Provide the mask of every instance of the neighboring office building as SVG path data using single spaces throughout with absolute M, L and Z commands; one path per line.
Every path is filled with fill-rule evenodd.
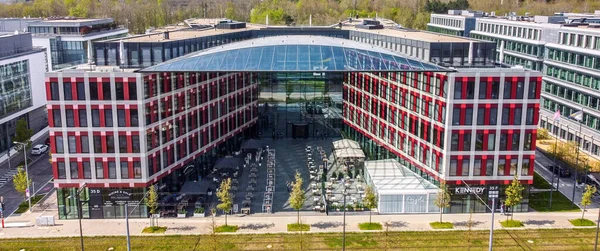
M 541 98 L 540 127 L 547 128 L 552 134 L 557 135 L 563 140 L 578 141 L 583 151 L 600 158 L 600 106 L 599 102 L 600 96 L 600 37 L 600 10 L 592 14 L 586 13 L 558 13 L 554 16 L 520 17 L 516 16 L 502 17 L 483 17 L 477 19 L 477 30 L 471 32 L 471 37 L 481 39 L 494 41 L 498 43 L 498 62 L 507 65 L 520 65 L 526 68 L 541 71 L 543 75 L 543 90 Z M 579 124 L 575 121 L 567 119 L 569 115 L 582 109 L 584 113 L 583 126 L 579 137 Z M 558 109 L 563 117 L 558 121 L 554 121 L 553 116 Z
M 465 94 L 474 91 L 479 73 L 431 73 L 453 71 L 418 60 L 435 50 L 442 55 L 455 55 L 441 58 L 438 62 L 456 66 L 477 64 L 494 66 L 494 44 L 465 38 L 455 38 L 424 32 L 386 28 L 379 31 L 345 27 L 341 29 L 322 27 L 268 27 L 251 24 L 241 28 L 237 24 L 230 29 L 202 28 L 204 21 L 199 20 L 201 28 L 170 27 L 150 34 L 93 43 L 97 67 L 86 65 L 47 74 L 47 83 L 55 183 L 58 188 L 59 214 L 61 218 L 75 218 L 74 189 L 84 182 L 89 185 L 84 196 L 86 217 L 97 218 L 123 217 L 122 203 L 136 203 L 150 184 L 157 184 L 161 192 L 176 193 L 185 181 L 192 181 L 207 174 L 217 154 L 238 149 L 241 138 L 252 136 L 271 137 L 271 132 L 281 133 L 286 137 L 296 136 L 307 137 L 316 135 L 316 131 L 333 133 L 352 121 L 348 114 L 337 113 L 319 114 L 314 110 L 341 111 L 348 98 L 343 90 L 351 87 L 348 80 L 361 74 L 360 81 L 371 81 L 373 74 L 400 76 L 393 81 L 399 86 L 411 83 L 405 94 L 405 102 L 415 102 L 421 97 L 445 106 L 455 104 L 433 95 L 417 94 L 414 89 L 423 75 L 434 75 L 445 80 L 464 75 Z M 490 73 L 488 81 L 490 95 L 504 86 L 502 77 L 514 79 L 515 92 L 530 80 L 530 73 L 522 70 L 506 71 L 490 68 L 504 73 L 497 75 Z M 411 165 L 411 169 L 427 179 L 437 181 L 447 178 L 452 183 L 459 179 L 427 172 L 432 169 L 449 170 L 452 152 L 439 151 L 447 157 L 426 164 Z M 513 178 L 501 175 L 483 178 L 476 175 L 462 178 L 473 184 L 497 185 Z M 500 158 L 525 167 L 531 153 L 514 149 L 510 157 Z M 450 142 L 450 133 L 444 132 L 444 138 L 427 138 L 430 145 Z M 433 78 L 430 87 L 453 93 L 449 83 L 436 85 Z M 437 119 L 448 118 L 452 110 L 438 107 Z M 523 183 L 532 182 L 528 168 L 522 168 L 523 175 L 519 176 Z M 143 205 L 131 216 L 146 217 L 146 209 Z M 457 101 L 466 114 L 472 105 L 466 101 Z M 492 101 L 485 106 L 490 111 L 502 101 Z M 470 152 L 473 165 L 490 162 L 476 162 L 478 154 Z M 459 171 L 476 169 L 461 163 Z M 438 122 L 437 134 L 448 130 Z M 520 170 L 504 165 L 509 174 Z M 531 144 L 535 145 L 535 132 L 531 131 Z M 413 57 L 393 51 L 413 52 Z M 399 157 L 409 160 L 414 158 L 398 153 Z M 489 49 L 477 54 L 473 48 Z M 468 196 L 458 194 L 457 203 Z M 462 207 L 452 212 L 468 212 Z M 309 123 L 302 119 L 311 113 Z M 393 128 L 391 120 L 386 127 Z
M 44 49 L 32 46 L 31 33 L 0 33 L 0 68 L 0 152 L 5 152 L 13 145 L 12 139 L 15 135 L 16 125 L 17 119 L 24 118 L 27 120 L 29 127 L 36 134 L 45 132 L 47 125 L 47 118 L 46 103 L 44 87 L 44 73 L 46 68 L 45 53 Z M 37 138 L 37 134 L 33 138 Z
M 0 19 L 0 28 L 2 31 L 13 32 L 18 28 L 19 32 L 25 30 L 33 34 L 33 45 L 46 48 L 49 70 L 56 70 L 80 64 L 87 63 L 88 59 L 91 55 L 90 44 L 95 41 L 127 36 L 129 30 L 117 26 L 111 18 L 97 19 L 81 19 L 64 17 L 64 18 L 30 19 L 32 18 L 18 19 Z
M 427 30 L 433 32 L 456 36 L 462 36 L 469 37 L 471 31 L 475 29 L 475 23 L 477 18 L 483 16 L 483 12 L 478 12 L 463 10 L 449 10 L 447 15 L 445 14 L 431 14 L 430 22 L 427 25 Z

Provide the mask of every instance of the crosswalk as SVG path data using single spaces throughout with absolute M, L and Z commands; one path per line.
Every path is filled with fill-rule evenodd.
M 17 169 L 10 169 L 0 177 L 0 187 L 4 186 L 7 183 L 11 180 L 12 180 L 13 176 L 17 173 Z

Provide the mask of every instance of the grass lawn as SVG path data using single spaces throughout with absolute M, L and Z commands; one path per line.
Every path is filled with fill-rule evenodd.
M 152 227 L 147 227 L 142 230 L 142 233 L 165 233 L 167 229 L 167 227 L 154 226 Z
M 550 189 L 551 187 L 551 186 L 548 181 L 545 180 L 542 176 L 537 173 L 534 172 L 533 182 L 533 186 L 538 189 Z
M 593 221 L 586 219 L 582 219 L 578 218 L 580 219 L 575 219 L 569 220 L 573 226 L 596 226 L 596 225 Z
M 366 222 L 367 223 L 358 223 L 360 230 L 382 230 L 382 225 L 379 223 L 374 222 L 370 223 Z
M 239 234 L 234 236 L 212 235 L 173 235 L 131 236 L 131 242 L 132 250 L 157 251 L 182 251 L 197 250 L 201 251 L 218 250 L 300 250 L 300 242 L 304 250 L 340 251 L 342 244 L 342 233 L 284 233 L 282 234 Z M 346 233 L 346 250 L 434 250 L 453 251 L 476 250 L 487 250 L 488 245 L 489 231 L 440 231 L 424 232 L 420 231 L 386 232 L 352 232 Z M 494 249 L 503 251 L 530 250 L 538 250 L 542 251 L 553 250 L 569 251 L 582 250 L 594 250 L 595 228 L 573 228 L 571 229 L 529 229 L 525 230 L 499 229 L 494 232 Z M 15 250 L 72 251 L 79 250 L 79 237 L 67 238 L 26 238 L 16 239 L 0 238 L 0 246 L 2 250 Z M 126 250 L 127 243 L 125 236 L 97 236 L 93 237 L 84 237 L 85 250 L 107 250 L 111 247 L 115 250 Z
M 309 231 L 310 229 L 310 225 L 306 224 L 300 224 L 294 223 L 292 224 L 288 224 L 287 227 L 287 231 Z
M 453 228 L 453 224 L 450 222 L 430 222 L 430 226 L 434 229 L 451 229 Z
M 552 197 L 552 207 L 548 209 L 550 194 L 549 190 L 546 192 L 541 192 L 531 193 L 529 197 L 529 206 L 534 210 L 538 212 L 580 212 L 581 210 L 570 201 L 566 196 L 559 192 L 554 191 Z
M 14 212 L 18 214 L 28 211 L 29 207 L 29 203 L 27 199 L 24 200 L 18 207 L 18 209 Z M 32 206 L 36 204 L 38 202 L 43 198 L 43 195 L 36 195 L 32 197 L 31 198 L 31 202 Z
M 517 220 L 506 220 L 504 221 L 500 221 L 501 225 L 506 228 L 511 228 L 522 227 L 524 226 L 522 222 Z
M 223 225 L 218 227 L 217 227 L 215 231 L 218 233 L 225 232 L 236 232 L 239 228 L 239 226 L 235 225 Z

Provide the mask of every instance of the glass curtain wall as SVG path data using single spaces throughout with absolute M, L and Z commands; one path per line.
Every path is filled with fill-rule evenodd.
M 292 137 L 292 124 L 308 124 L 308 137 L 338 136 L 342 123 L 342 96 L 343 74 L 339 73 L 295 72 L 291 73 L 259 73 L 259 134 L 263 137 Z

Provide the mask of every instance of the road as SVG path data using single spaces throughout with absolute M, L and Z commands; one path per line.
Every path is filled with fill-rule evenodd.
M 539 151 L 536 151 L 535 167 L 535 171 L 545 179 L 549 182 L 552 178 L 552 173 L 545 167 L 550 165 L 554 165 L 553 160 L 545 155 Z M 570 199 L 573 197 L 574 179 L 573 177 L 569 177 L 561 178 L 558 182 L 558 175 L 554 175 L 555 181 L 553 185 L 556 189 L 557 182 L 558 184 L 560 192 Z M 581 202 L 582 190 L 575 188 L 575 199 L 574 201 L 577 206 Z M 587 208 L 598 208 L 598 203 L 593 203 Z
M 48 160 L 50 156 L 46 153 L 38 156 L 31 156 L 28 149 L 28 165 L 29 177 L 33 182 L 31 190 L 36 192 L 33 194 L 46 193 L 52 189 L 52 184 L 48 182 L 52 179 L 52 169 Z M 12 179 L 0 188 L 0 196 L 3 196 L 5 205 L 4 212 L 4 216 L 6 217 L 12 214 L 18 207 L 21 202 L 25 200 L 24 196 L 15 190 Z M 16 166 L 23 161 L 23 154 L 21 153 L 16 155 L 11 156 L 11 165 L 9 170 L 8 161 L 0 164 L 0 176 L 2 176 L 11 169 L 16 169 Z M 41 137 L 37 142 L 33 142 L 32 145 L 44 142 L 46 137 Z

